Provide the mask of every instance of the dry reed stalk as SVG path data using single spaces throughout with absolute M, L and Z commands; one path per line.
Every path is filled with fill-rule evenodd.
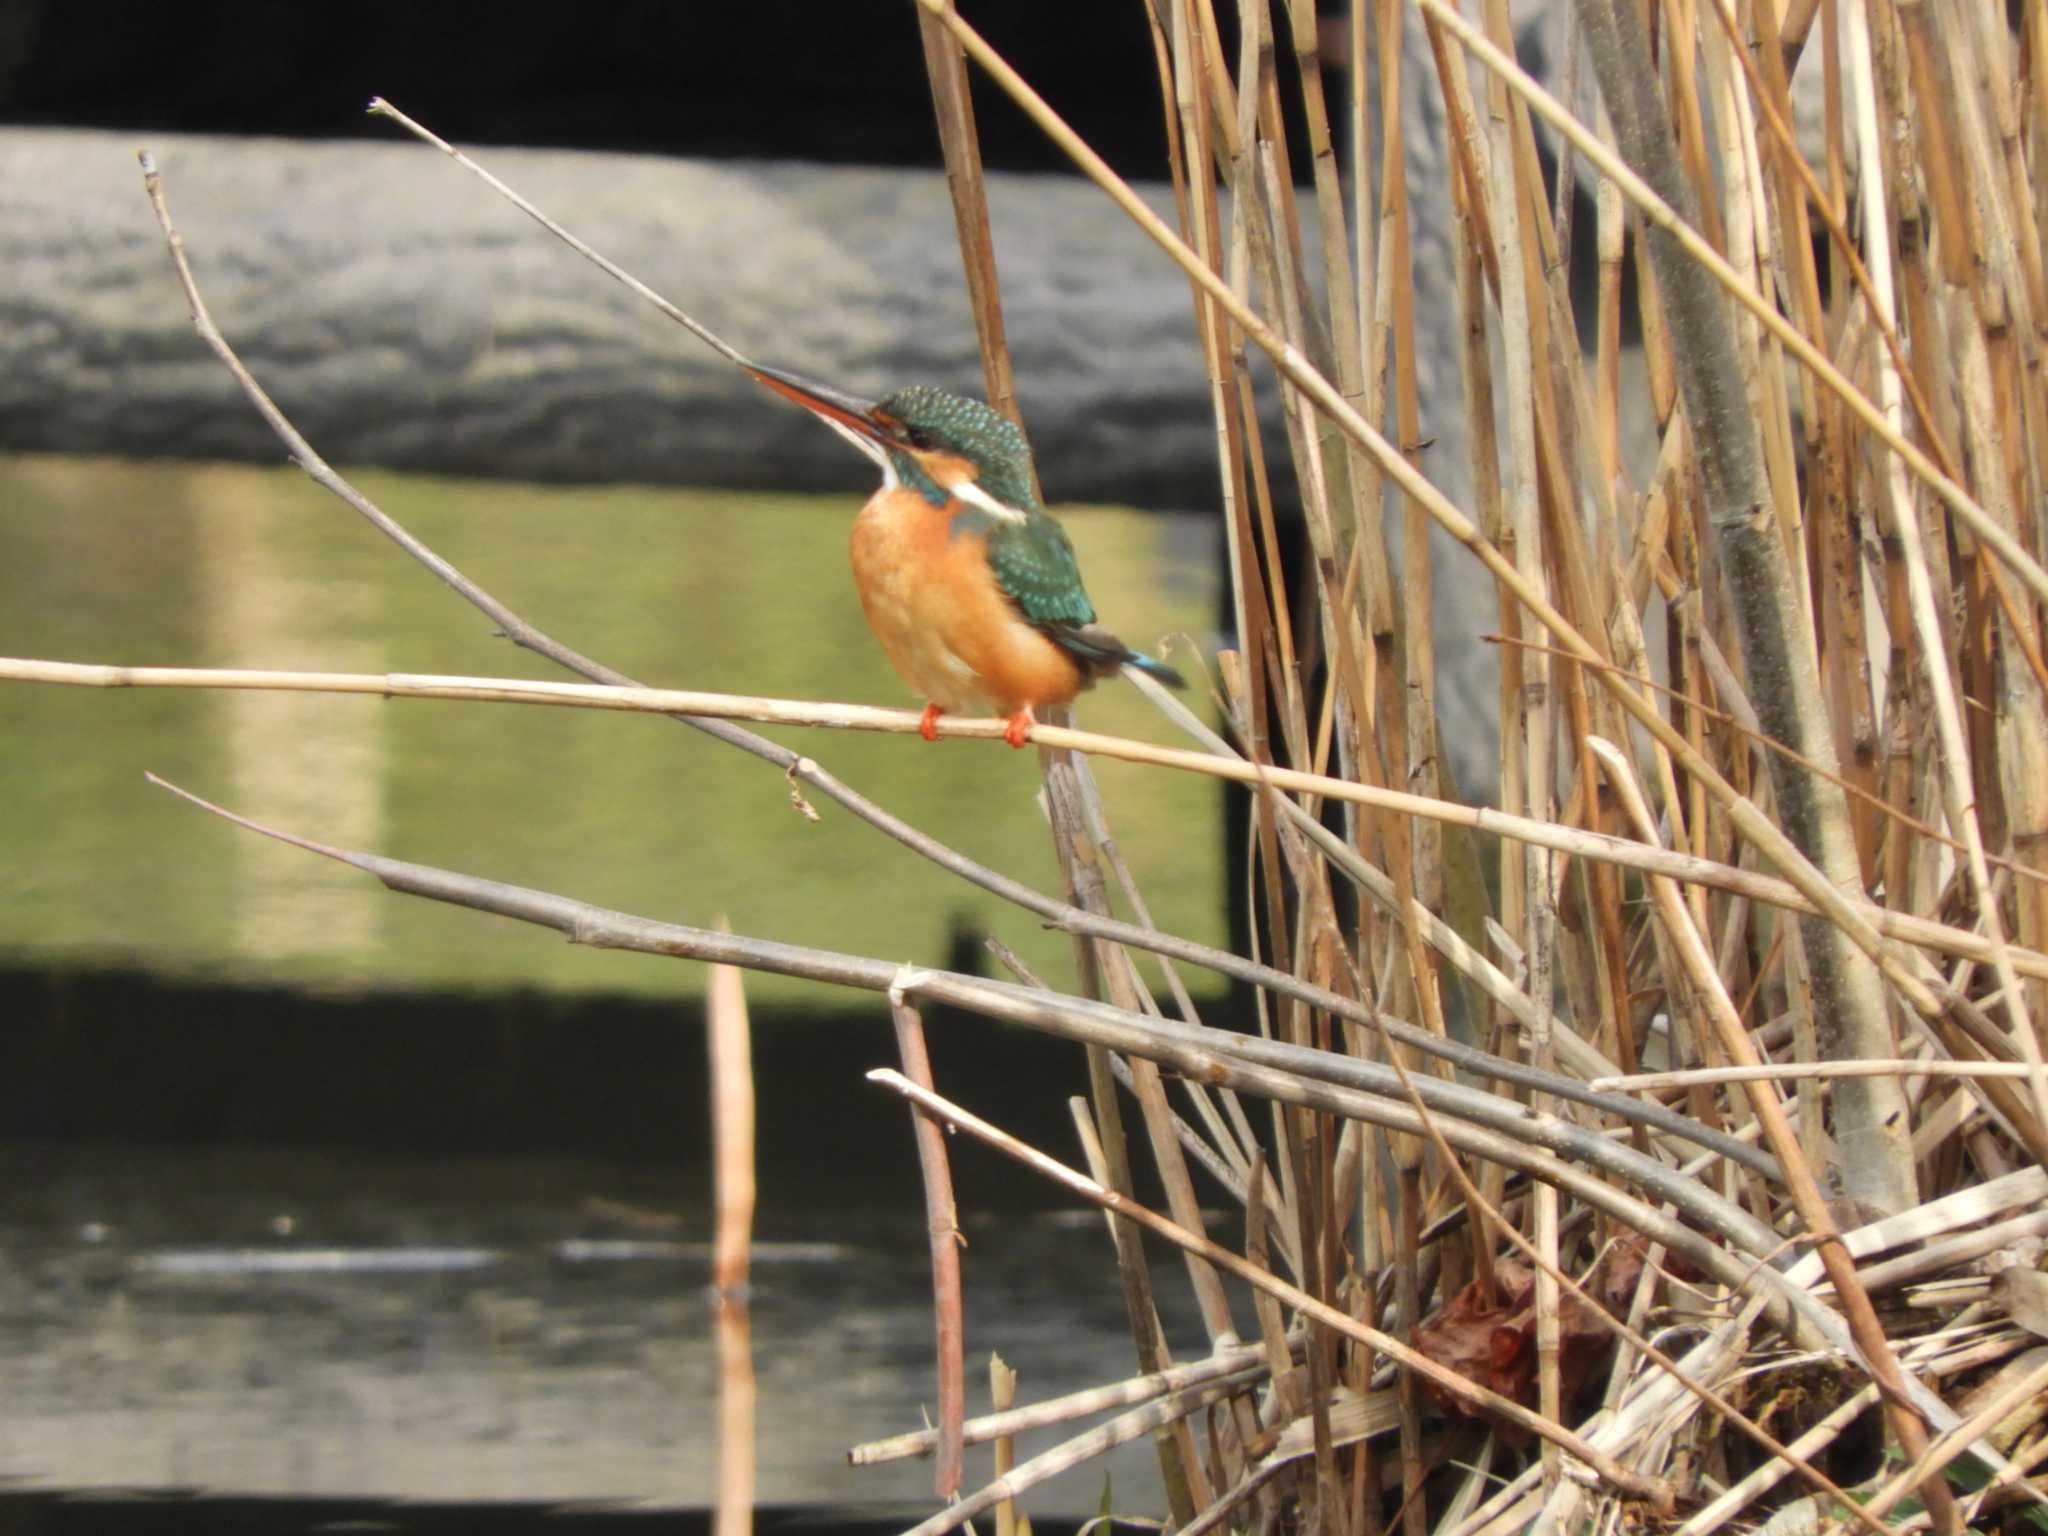
M 1270 761 L 1268 683 L 1274 684 L 1285 734 L 1299 752 L 1305 729 L 1301 691 L 1295 679 L 1284 575 L 1280 571 L 1270 493 L 1243 364 L 1242 344 L 1229 336 L 1223 313 L 1196 285 L 1197 324 L 1211 381 L 1225 480 L 1225 510 L 1239 634 L 1250 649 L 1252 664 L 1240 673 L 1219 656 L 1241 699 L 1240 728 L 1256 762 Z M 1162 26 L 1159 51 L 1170 130 L 1179 125 L 1202 173 L 1191 176 L 1185 158 L 1174 157 L 1175 191 L 1184 230 L 1213 271 L 1222 268 L 1220 227 L 1212 181 L 1205 171 L 1215 153 L 1210 118 L 1197 101 L 1190 7 L 1175 0 L 1169 24 Z M 1269 805 L 1256 806 L 1257 850 L 1252 867 L 1262 870 L 1266 920 L 1275 935 L 1286 929 L 1278 835 Z M 1287 1162 L 1279 1199 L 1284 1210 L 1296 1213 L 1299 1194 Z M 1302 1273 L 1298 1213 L 1284 1236 L 1297 1274 Z M 1248 492 L 1256 497 L 1259 537 L 1255 540 L 1244 508 Z M 1233 262 L 1242 268 L 1243 239 L 1233 239 Z M 1242 232 L 1245 213 L 1241 206 L 1235 228 Z M 1227 133 L 1231 119 L 1224 113 L 1220 123 Z
M 731 966 L 712 966 L 707 979 L 706 1033 L 710 1070 L 715 1213 L 712 1270 L 718 1362 L 718 1472 L 713 1527 L 716 1536 L 750 1536 L 756 1487 L 756 1392 L 747 1291 L 756 1190 L 755 1161 L 755 1101 L 749 1023 L 741 971 Z
M 1239 6 L 1241 56 L 1235 88 L 1238 133 L 1230 173 L 1258 279 L 1300 345 L 1314 350 L 1328 371 L 1347 372 L 1331 360 L 1332 336 L 1316 322 L 1305 278 L 1305 250 L 1279 113 L 1275 40 L 1268 6 L 1256 3 Z M 1385 584 L 1384 557 L 1370 535 L 1360 536 L 1362 485 L 1357 475 L 1358 454 L 1330 438 L 1301 402 L 1289 402 L 1290 439 L 1309 494 L 1319 587 Z M 1319 1301 L 1337 1297 L 1337 1172 L 1332 1123 L 1318 1116 L 1296 1112 L 1277 1119 L 1286 1168 L 1301 1196 L 1294 1206 L 1307 1290 Z M 1371 722 L 1385 714 L 1373 680 L 1385 676 L 1362 625 L 1342 622 L 1324 628 L 1334 678 L 1344 680 L 1325 695 L 1329 735 L 1346 776 L 1384 781 L 1367 738 Z M 1351 1513 L 1336 1463 L 1329 1413 L 1336 1377 L 1336 1341 L 1316 1329 L 1306 1355 L 1307 1409 L 1319 1506 L 1336 1536 L 1348 1534 Z M 1327 881 L 1297 878 L 1293 969 L 1327 987 L 1345 990 L 1351 971 L 1338 962 L 1343 944 Z M 1211 5 L 1203 0 L 1198 9 L 1212 99 L 1221 107 L 1233 98 Z M 1329 1047 L 1329 1022 L 1290 1009 L 1288 1034 L 1299 1044 Z M 1344 287 L 1346 266 L 1335 230 L 1323 243 L 1326 281 Z M 1350 605 L 1324 603 L 1321 612 L 1354 614 Z M 1318 190 L 1335 191 L 1326 173 Z M 1334 157 L 1317 154 L 1327 173 Z M 1396 880 L 1406 866 L 1395 856 Z M 1340 357 L 1350 339 L 1336 343 Z
M 1483 180 L 1496 245 L 1492 262 L 1505 364 L 1510 523 L 1503 529 L 1503 550 L 1510 551 L 1526 590 L 1544 598 L 1558 597 L 1568 616 L 1576 606 L 1581 627 L 1586 617 L 1575 590 L 1553 592 L 1551 574 L 1555 520 L 1545 518 L 1544 454 L 1556 464 L 1557 443 L 1544 438 L 1538 405 L 1549 371 L 1543 340 L 1542 255 L 1532 222 L 1535 214 L 1514 104 L 1501 81 L 1488 83 L 1486 140 L 1492 173 Z M 1521 946 L 1524 961 L 1523 988 L 1537 999 L 1553 996 L 1558 940 L 1557 867 L 1547 850 L 1503 847 L 1503 925 Z M 1522 657 L 1505 751 L 1518 761 L 1512 779 L 1523 815 L 1548 822 L 1556 811 L 1553 781 L 1559 746 L 1549 656 L 1539 650 Z M 1559 1298 L 1553 1279 L 1558 1249 L 1558 1209 L 1554 1190 L 1534 1193 L 1533 1220 L 1539 1263 L 1534 1293 L 1538 1405 L 1546 1417 L 1561 1418 Z M 1548 1070 L 1555 1061 L 1547 1014 L 1524 1044 L 1534 1065 Z M 1484 23 L 1497 40 L 1507 37 L 1508 25 L 1504 0 L 1487 0 Z M 1540 627 L 1517 604 L 1501 612 L 1502 625 L 1536 638 Z M 1555 1489 L 1563 1472 L 1553 1447 L 1543 1452 L 1544 1483 Z M 1531 1107 L 1546 1108 L 1540 1095 Z
M 1013 1408 L 1018 1374 L 996 1353 L 990 1356 L 990 1397 L 992 1411 L 1000 1416 Z M 1015 1443 L 1008 1433 L 995 1437 L 992 1466 L 995 1482 L 1002 1482 L 1016 1466 Z M 1019 1536 L 1019 1516 L 1014 1501 L 1005 1498 L 995 1505 L 996 1536 Z
M 1198 1449 L 1183 1413 L 1173 1412 L 1145 1424 L 1156 1431 L 1163 1423 L 1166 1432 L 1154 1434 L 1168 1506 L 1178 1524 L 1186 1525 L 1209 1496 Z M 1156 1312 L 1143 1319 L 1132 1310 L 1126 1249 L 1138 1247 L 1138 1229 L 1113 1211 L 1105 1209 L 1105 1225 L 1119 1261 L 1120 1274 L 1126 1277 L 1125 1302 L 1139 1359 L 1161 1359 L 1165 1353 Z M 1069 1109 L 1086 1164 L 1096 1184 L 1107 1187 L 1112 1170 L 1088 1099 L 1070 1098 Z M 1130 1415 L 1122 1415 L 1113 1424 L 1134 1423 Z M 1151 1375 L 1170 1374 L 1166 1371 L 1152 1370 Z
M 757 1388 L 751 1348 L 750 1306 L 742 1299 L 722 1296 L 715 1309 L 713 1324 L 718 1364 L 717 1416 L 718 1426 L 718 1457 L 712 1530 L 715 1536 L 751 1536 L 756 1490 Z
M 997 273 L 968 74 L 960 47 L 931 12 L 918 11 L 921 37 L 968 293 L 984 368 L 989 403 L 1011 419 L 1022 423 L 1005 334 Z M 1036 462 L 1031 468 L 1036 489 Z
M 722 1296 L 742 1298 L 748 1285 L 752 1228 L 756 1204 L 754 1145 L 755 1103 L 749 1025 L 741 972 L 729 966 L 712 967 L 707 980 L 706 1031 L 710 1070 L 715 1189 L 713 1285 Z
M 1139 1377 L 969 1419 L 962 1428 L 965 1445 L 981 1444 L 1122 1407 L 1128 1407 L 1191 1387 L 1228 1380 L 1237 1385 L 1255 1381 L 1267 1363 L 1262 1345 L 1243 1345 L 1160 1374 Z M 939 1431 L 929 1428 L 855 1446 L 848 1451 L 849 1464 L 862 1466 L 933 1454 Z
M 931 1261 L 938 1420 L 934 1457 L 934 1496 L 943 1501 L 955 1498 L 962 1484 L 965 1406 L 963 1305 L 959 1255 L 961 1236 L 944 1136 L 938 1123 L 913 1110 L 912 1124 L 925 1196 L 927 1235 Z M 888 995 L 903 1075 L 927 1089 L 936 1091 L 921 1016 L 898 992 Z

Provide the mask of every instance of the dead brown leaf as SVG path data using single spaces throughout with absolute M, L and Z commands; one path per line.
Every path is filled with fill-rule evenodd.
M 1468 1285 L 1414 1331 L 1413 1346 L 1438 1363 L 1502 1395 L 1531 1406 L 1536 1402 L 1537 1357 L 1534 1270 L 1508 1259 L 1495 1266 L 1496 1301 L 1489 1307 L 1476 1285 Z M 1560 1296 L 1560 1373 L 1563 1396 L 1572 1398 L 1604 1363 L 1612 1342 L 1612 1332 L 1595 1319 L 1593 1307 L 1570 1292 Z M 1450 1394 L 1432 1387 L 1433 1394 L 1447 1407 L 1469 1415 L 1472 1410 Z M 1616 1287 L 1604 1271 L 1599 1292 L 1612 1295 Z M 1616 1269 L 1628 1271 L 1630 1287 L 1641 1260 L 1638 1255 L 1634 1266 L 1620 1264 Z M 1495 1428 L 1514 1435 L 1514 1427 L 1496 1419 Z

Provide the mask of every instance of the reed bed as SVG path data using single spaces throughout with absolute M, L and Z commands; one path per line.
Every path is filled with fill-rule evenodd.
M 1236 755 L 1257 768 L 1246 893 L 1261 959 L 1315 990 L 1259 993 L 1259 1041 L 1381 1067 L 1379 1114 L 1345 1112 L 1215 1075 L 1163 1092 L 1133 1063 L 1123 1101 L 1099 1077 L 1083 1140 L 1139 1144 L 1154 1157 L 1218 1362 L 1241 1358 L 1217 1271 L 1255 1277 L 1263 1390 L 1218 1402 L 1177 1387 L 1145 1312 L 1143 1255 L 1119 1242 L 1141 1362 L 1204 1428 L 1158 1437 L 1174 1527 L 1468 1533 L 1653 1526 L 1702 1533 L 1767 1517 L 1883 1529 L 2043 1518 L 2026 1472 L 2048 1447 L 2048 1375 L 2017 1288 L 2035 1291 L 2048 1103 L 2035 956 L 2048 947 L 2048 719 L 2044 719 L 2040 195 L 2044 7 L 1712 0 L 1573 8 L 1563 50 L 1573 110 L 1517 69 L 1506 1 L 1357 0 L 1337 19 L 1304 0 L 1148 0 L 1175 209 L 1153 216 L 942 0 L 922 0 L 926 50 L 993 400 L 1008 398 L 996 265 L 980 195 L 965 59 L 1027 111 L 1184 270 L 1211 385 L 1234 624 L 1214 672 Z M 1486 567 L 1498 594 L 1500 831 L 1289 787 L 1289 770 L 1442 801 L 1447 720 L 1437 706 L 1433 524 Z M 1417 209 L 1448 206 L 1468 464 L 1431 464 L 1413 283 Z M 1513 1101 L 1523 1137 L 1566 1122 L 1641 1161 L 1564 1179 L 1580 1150 L 1527 1170 L 1479 1147 L 1476 1120 L 1429 1090 L 1464 1082 Z M 1810 904 L 1801 914 L 1521 834 L 1540 822 L 1783 878 Z M 1450 147 L 1449 199 L 1410 197 L 1403 98 L 1426 95 Z M 1881 933 L 1869 906 L 1968 927 L 1984 949 L 1961 964 Z M 1083 971 L 1122 1006 L 1155 1007 L 1128 951 L 1096 941 Z M 1244 1235 L 1224 1253 L 1204 1229 L 1191 1164 L 1232 1192 Z M 1667 1243 L 1656 1205 L 1710 1227 L 1744 1272 Z M 1053 824 L 1079 870 L 1104 851 L 1100 819 L 1060 817 Z M 1729 1141 L 1703 1149 L 1636 1118 L 1650 1104 Z M 1117 1210 L 1131 1188 L 1116 1156 L 1092 1157 L 1096 1197 Z M 1251 353 L 1274 365 L 1282 435 L 1262 424 Z M 1532 1072 L 1511 1082 L 1437 1047 L 1455 1041 Z M 1412 1351 L 1495 1392 L 1487 1403 L 1417 1367 Z M 1574 290 L 1571 245 L 1592 238 L 1598 280 Z M 1624 333 L 1635 330 L 1644 385 L 1624 391 Z M 1282 452 L 1298 493 L 1287 505 L 1272 490 Z
M 153 169 L 146 176 L 203 335 L 304 467 L 524 648 L 602 686 L 13 666 L 17 679 L 110 686 L 304 687 L 667 712 L 774 767 L 802 811 L 816 795 L 1075 938 L 1075 979 L 990 979 L 673 925 L 263 828 L 410 892 L 557 928 L 578 941 L 796 974 L 888 994 L 906 1064 L 879 1085 L 1104 1210 L 1133 1331 L 1134 1375 L 965 1421 L 943 1137 L 922 1136 L 940 1306 L 942 1423 L 854 1451 L 856 1462 L 935 1455 L 942 1506 L 916 1532 L 935 1536 L 1055 1475 L 1141 1436 L 1157 1446 L 1171 1529 L 1467 1536 L 1532 1530 L 1921 1529 L 2048 1524 L 2032 1471 L 2048 1453 L 2048 1073 L 2048 723 L 2044 717 L 2042 137 L 2048 6 L 1752 0 L 1577 5 L 1565 55 L 1589 86 L 1562 105 L 1514 66 L 1506 0 L 1356 0 L 1333 27 L 1310 0 L 1147 0 L 1163 120 L 1175 212 L 1156 216 L 942 0 L 918 3 L 992 401 L 1015 410 L 971 108 L 975 89 L 1012 96 L 1184 273 L 1211 388 L 1230 585 L 1229 644 L 1197 662 L 1223 706 L 1224 736 L 1150 688 L 1192 747 L 1171 752 L 1048 727 L 1037 736 L 1065 891 L 1043 893 L 950 849 L 742 719 L 909 730 L 901 712 L 648 691 L 532 626 L 372 505 L 296 433 L 212 325 Z M 1250 951 L 1227 955 L 1155 929 L 1086 765 L 1099 750 L 1232 779 L 1248 800 Z M 1019 1143 L 928 1077 L 918 1011 L 940 1003 L 1080 1042 L 1089 1064 L 1072 1157 Z M 1498 601 L 1498 809 L 1464 806 L 1444 783 L 1445 737 L 1431 596 L 1445 554 L 1480 563 Z M 1461 350 L 1462 463 L 1431 454 L 1413 278 L 1421 209 L 1447 206 Z M 1403 107 L 1426 100 L 1445 126 L 1449 199 L 1410 197 Z M 1159 1330 L 1155 1294 L 1190 1286 L 1209 1350 L 1177 1360 Z M 1206 1025 L 1196 969 L 1246 988 L 1255 1029 Z M 1001 1444 L 1007 1470 L 975 1487 L 965 1452 Z M 1592 240 L 1597 279 L 1572 288 L 1572 245 Z M 1066 1437 L 1008 1463 L 1014 1436 L 1054 1428 Z M 1186 1255 L 1173 1274 L 1154 1267 L 1146 1234 Z

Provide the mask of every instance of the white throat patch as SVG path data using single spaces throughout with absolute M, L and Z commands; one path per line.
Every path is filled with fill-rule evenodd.
M 863 454 L 878 464 L 884 475 L 884 489 L 894 489 L 900 482 L 886 450 L 877 442 L 830 417 L 821 415 L 819 419 Z

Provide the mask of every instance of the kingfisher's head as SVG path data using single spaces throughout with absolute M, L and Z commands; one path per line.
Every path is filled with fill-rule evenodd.
M 867 401 L 777 370 L 751 366 L 750 371 L 764 384 L 816 414 L 882 468 L 886 481 L 916 490 L 937 506 L 956 496 L 997 516 L 1019 517 L 1037 505 L 1030 449 L 1021 428 L 983 402 L 925 386 L 906 386 L 877 401 Z

